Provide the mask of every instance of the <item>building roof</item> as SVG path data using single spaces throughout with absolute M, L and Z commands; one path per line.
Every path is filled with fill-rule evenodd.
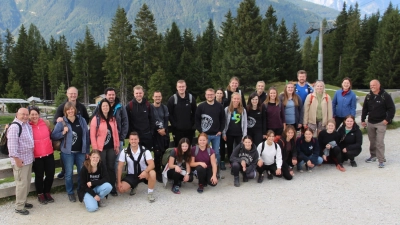
M 29 102 L 33 102 L 32 101 L 38 102 L 42 102 L 42 100 L 41 99 L 37 97 L 32 96 L 26 100 Z

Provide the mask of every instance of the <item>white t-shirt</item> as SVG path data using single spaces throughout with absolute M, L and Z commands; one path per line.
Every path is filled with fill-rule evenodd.
M 145 157 L 147 161 L 148 160 L 153 160 L 152 156 L 149 150 L 145 150 L 144 155 L 142 155 L 142 156 L 139 163 L 142 171 L 146 169 L 147 167 L 145 161 Z M 126 158 L 127 159 L 128 169 L 128 174 L 135 174 L 134 169 L 134 163 L 128 155 Z M 119 159 L 120 162 L 125 162 L 125 148 L 121 153 Z M 136 152 L 137 153 L 133 153 L 133 157 L 136 161 L 137 160 L 140 154 L 140 149 L 138 148 Z
M 276 162 L 277 168 L 281 168 L 282 164 L 282 156 L 280 146 L 277 144 L 276 143 L 277 147 L 275 150 L 275 143 L 273 143 L 270 147 L 267 143 L 267 141 L 265 141 L 264 146 L 264 150 L 261 156 L 262 161 L 263 159 L 264 165 L 271 165 L 275 163 L 275 155 L 276 157 Z M 262 143 L 260 143 L 257 148 L 258 153 L 260 154 L 262 149 Z

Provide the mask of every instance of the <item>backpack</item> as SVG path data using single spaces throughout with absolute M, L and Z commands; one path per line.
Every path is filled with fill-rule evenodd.
M 263 141 L 262 144 L 262 148 L 260 153 L 260 157 L 261 157 L 264 150 L 265 145 L 265 141 Z M 275 150 L 277 151 L 277 144 L 278 143 L 274 142 L 275 146 Z M 276 158 L 276 154 L 274 158 L 275 160 Z
M 174 100 L 174 105 L 177 105 L 178 99 L 176 92 L 173 96 Z M 191 94 L 189 92 L 189 99 L 190 105 L 192 102 L 192 98 L 193 98 Z
M 199 149 L 198 145 L 196 145 L 195 152 L 194 158 L 195 157 L 198 155 L 199 152 Z M 208 146 L 207 151 L 208 155 L 211 156 L 211 150 Z
M 131 113 L 133 110 L 133 102 L 132 99 L 129 103 L 129 109 Z M 146 99 L 146 102 L 145 103 L 149 113 L 150 113 L 150 104 Z
M 226 89 L 224 92 L 225 94 L 225 98 L 229 97 L 228 96 L 228 93 Z M 238 90 L 238 92 L 241 96 L 242 95 L 241 92 L 241 90 Z
M 366 98 L 367 101 L 369 101 L 371 96 L 371 95 L 372 94 L 368 93 L 365 98 Z M 385 95 L 384 97 L 385 92 L 385 91 L 380 95 L 382 100 L 385 101 Z
M 173 150 L 174 150 L 176 155 L 177 153 L 177 148 L 167 148 L 164 153 L 162 157 L 162 165 L 164 166 L 168 163 L 171 152 Z
M 311 95 L 310 100 L 310 104 L 311 106 L 314 96 L 315 95 Z M 325 92 L 326 97 L 325 95 L 326 99 L 327 104 L 328 102 L 328 96 Z
M 128 154 L 129 156 L 129 158 L 133 161 L 134 165 L 133 167 L 136 175 L 139 176 L 140 174 L 141 173 L 135 171 L 138 171 L 140 168 L 140 161 L 143 155 L 144 159 L 144 161 L 147 167 L 148 165 L 146 158 L 146 155 L 144 154 L 146 150 L 144 146 L 140 146 L 139 144 L 140 154 L 138 157 L 137 161 L 135 161 L 132 154 L 131 155 L 132 151 L 130 149 L 130 146 L 129 144 L 128 146 L 125 150 L 124 148 L 125 158 L 125 163 L 126 161 L 125 169 L 127 172 L 128 175 L 128 168 L 127 170 L 128 165 L 127 160 Z M 130 152 L 128 151 L 130 150 Z
M 14 122 L 7 124 L 9 125 L 8 128 L 6 128 L 1 137 L 0 142 L 0 152 L 3 154 L 8 155 L 9 153 L 7 143 L 8 141 L 7 136 L 7 132 L 11 125 L 13 124 L 17 124 L 19 128 L 19 132 L 18 137 L 20 137 L 22 132 L 22 127 L 19 123 L 15 122 Z

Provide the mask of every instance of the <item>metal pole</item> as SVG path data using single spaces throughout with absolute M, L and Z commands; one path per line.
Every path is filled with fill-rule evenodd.
M 318 80 L 323 80 L 323 25 L 321 20 L 320 24 L 319 39 L 319 45 L 318 62 Z

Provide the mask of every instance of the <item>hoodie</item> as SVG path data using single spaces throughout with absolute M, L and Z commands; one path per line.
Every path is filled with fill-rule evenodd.
M 80 172 L 80 187 L 78 190 L 78 197 L 80 202 L 82 202 L 85 194 L 87 193 L 94 197 L 97 195 L 94 191 L 93 188 L 94 188 L 103 184 L 107 182 L 110 182 L 109 177 L 106 166 L 102 161 L 99 161 L 98 165 L 97 166 L 97 171 L 93 173 L 89 173 L 86 167 L 82 165 L 82 168 Z M 86 183 L 91 182 L 92 184 L 91 188 L 88 187 Z
M 316 165 L 317 164 L 320 151 L 320 147 L 318 142 L 316 138 L 313 137 L 310 142 L 306 142 L 303 134 L 296 142 L 297 154 L 298 160 L 301 161 L 307 162 L 311 155 L 311 162 Z
M 173 129 L 184 131 L 193 130 L 195 129 L 195 114 L 197 107 L 196 100 L 194 96 L 192 96 L 192 101 L 190 104 L 189 93 L 185 91 L 185 97 L 181 98 L 177 91 L 176 93 L 177 97 L 177 103 L 175 106 L 174 101 L 174 96 L 171 96 L 168 101 L 167 105 L 169 113 L 169 120 Z
M 138 132 L 139 134 L 143 134 L 152 133 L 154 130 L 155 123 L 153 113 L 153 107 L 144 97 L 140 103 L 135 99 L 133 99 L 129 102 L 128 103 L 126 107 L 126 111 L 128 116 L 129 126 L 129 132 L 127 133 L 134 131 Z
M 236 146 L 231 155 L 230 160 L 232 163 L 236 162 L 240 164 L 244 160 L 246 163 L 246 168 L 251 171 L 256 169 L 257 163 L 259 159 L 259 155 L 257 151 L 256 147 L 253 143 L 250 150 L 245 149 L 244 145 L 245 144 L 241 143 L 240 144 Z

